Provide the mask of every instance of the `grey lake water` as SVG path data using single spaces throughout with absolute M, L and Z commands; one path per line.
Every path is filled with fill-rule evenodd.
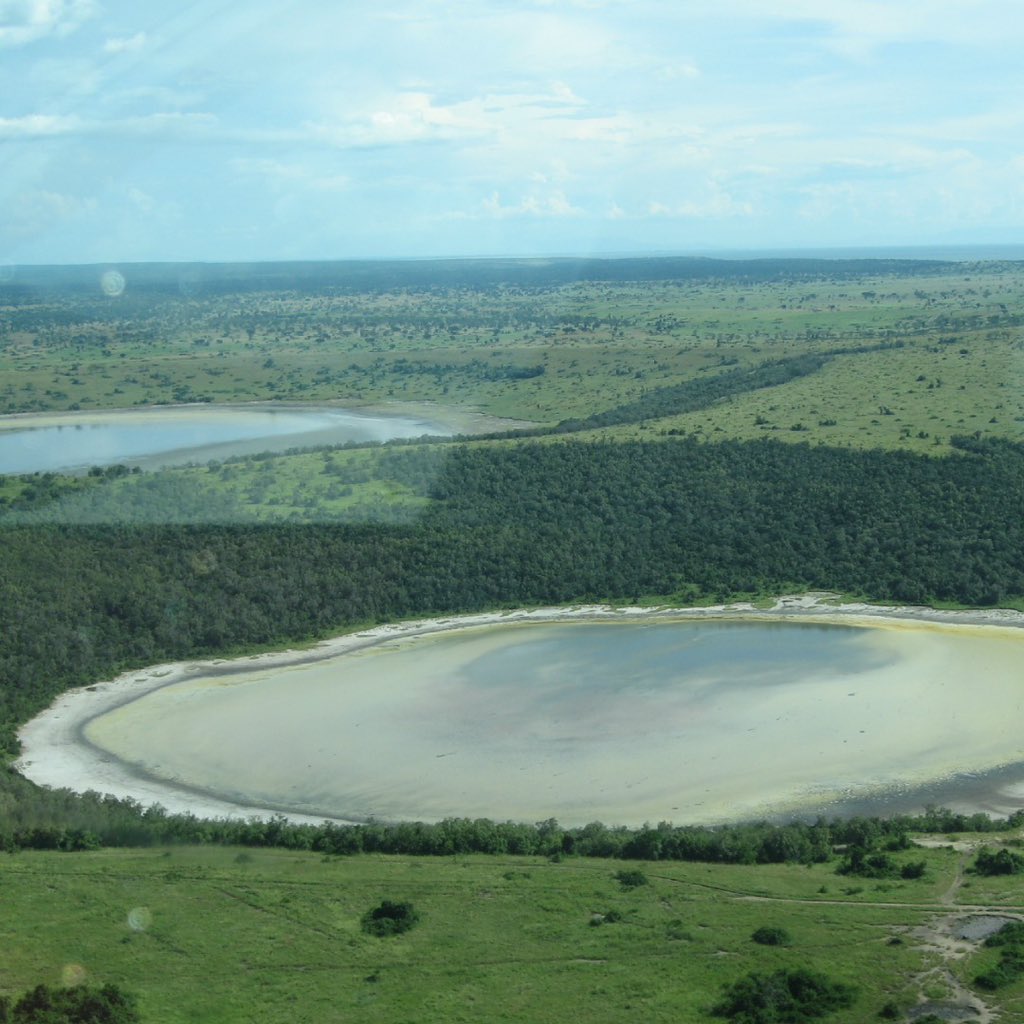
M 534 821 L 554 817 L 567 824 L 717 821 L 871 806 L 875 811 L 906 797 L 956 796 L 959 781 L 996 773 L 1001 792 L 973 793 L 974 806 L 1021 805 L 1014 787 L 1023 778 L 1024 630 L 893 624 L 880 627 L 692 619 L 669 621 L 501 625 L 393 640 L 328 658 L 263 669 L 225 665 L 149 693 L 92 720 L 83 731 L 88 742 L 147 778 L 245 805 L 349 819 L 430 820 L 458 816 Z
M 450 428 L 428 420 L 408 416 L 371 414 L 331 408 L 310 409 L 300 408 L 193 406 L 0 418 L 0 473 L 14 474 L 41 471 L 72 471 L 121 463 L 142 465 L 149 468 L 299 447 L 413 437 L 433 433 L 451 433 Z

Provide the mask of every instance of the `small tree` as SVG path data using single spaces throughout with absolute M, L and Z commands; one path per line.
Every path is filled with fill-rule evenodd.
M 411 903 L 383 900 L 380 905 L 364 914 L 361 920 L 362 927 L 365 932 L 380 937 L 395 935 L 408 931 L 419 921 L 420 916 Z
M 648 884 L 648 880 L 645 874 L 639 870 L 621 870 L 615 873 L 615 879 L 619 882 L 623 889 L 632 889 Z
M 773 926 L 762 926 L 753 932 L 751 936 L 752 941 L 764 945 L 783 946 L 787 946 L 791 944 L 791 938 L 788 932 L 784 928 Z

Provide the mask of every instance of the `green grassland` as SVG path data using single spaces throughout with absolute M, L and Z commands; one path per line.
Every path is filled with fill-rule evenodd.
M 580 282 L 555 286 L 265 292 L 109 300 L 48 291 L 0 310 L 0 412 L 88 410 L 186 402 L 431 403 L 549 425 L 637 402 L 661 390 L 807 354 L 831 356 L 820 368 L 779 385 L 738 392 L 695 409 L 574 431 L 575 438 L 662 440 L 683 435 L 710 441 L 765 438 L 791 442 L 948 455 L 953 435 L 1024 439 L 1024 266 L 994 263 L 950 265 L 926 274 L 799 277 L 782 274 L 772 281 L 698 280 Z M 413 517 L 427 499 L 423 488 L 390 476 L 374 451 L 339 451 L 331 455 L 295 454 L 144 474 L 144 478 L 72 480 L 0 479 L 0 505 L 42 505 L 61 495 L 55 518 L 104 521 L 114 510 L 176 509 L 179 520 L 397 521 Z
M 872 1020 L 887 1002 L 905 1008 L 946 993 L 938 971 L 946 961 L 915 931 L 952 912 L 940 899 L 955 878 L 961 855 L 949 849 L 907 851 L 928 861 L 926 877 L 918 881 L 851 885 L 828 864 L 810 866 L 732 866 L 488 856 L 409 858 L 364 855 L 341 859 L 280 850 L 186 847 L 69 854 L 26 851 L 2 861 L 5 960 L 0 985 L 9 992 L 73 977 L 121 985 L 138 993 L 144 1020 L 155 1022 L 416 1021 L 706 1020 L 723 987 L 753 970 L 810 967 L 858 988 L 855 1005 L 828 1018 L 839 1024 Z M 359 917 L 383 898 L 410 900 L 423 917 L 419 926 L 401 937 L 379 940 L 360 931 Z M 986 904 L 1024 911 L 1024 884 L 1017 878 L 984 893 Z M 786 928 L 792 945 L 770 948 L 750 941 L 752 932 L 764 924 Z M 1024 1008 L 1024 984 L 1017 983 L 992 1000 L 1012 1018 Z M 980 950 L 953 964 L 956 973 L 970 977 L 994 954 Z M 627 890 L 613 876 L 624 868 L 640 867 L 650 884 Z M 979 890 L 961 890 L 961 904 L 976 903 Z
M 1020 371 L 1024 353 L 1020 331 L 1024 271 L 1016 264 L 953 265 L 929 276 L 796 279 L 745 283 L 731 281 L 585 282 L 557 287 L 370 292 L 351 294 L 256 293 L 131 303 L 42 294 L 37 301 L 6 307 L 0 320 L 0 412 L 111 408 L 199 401 L 434 402 L 548 424 L 634 400 L 645 391 L 771 359 L 880 343 L 903 345 L 899 351 L 843 357 L 819 380 L 786 385 L 712 417 L 688 417 L 664 426 L 741 437 L 803 424 L 812 438 L 830 443 L 888 447 L 946 438 L 957 431 L 1020 437 L 1024 427 Z M 881 405 L 893 410 L 893 419 L 879 417 Z

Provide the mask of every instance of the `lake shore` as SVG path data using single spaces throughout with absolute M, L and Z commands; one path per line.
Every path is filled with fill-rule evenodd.
M 214 794 L 160 780 L 137 770 L 89 742 L 83 732 L 91 721 L 154 691 L 192 679 L 232 675 L 314 663 L 345 654 L 424 635 L 514 623 L 707 619 L 786 620 L 866 626 L 896 629 L 933 628 L 1003 633 L 1024 627 L 1024 613 L 1008 610 L 938 610 L 929 608 L 836 603 L 831 594 L 781 596 L 770 609 L 743 603 L 698 608 L 578 606 L 506 611 L 411 621 L 385 625 L 329 639 L 311 647 L 236 658 L 160 665 L 125 673 L 116 679 L 64 693 L 45 711 L 19 730 L 24 752 L 15 767 L 35 783 L 82 792 L 89 790 L 135 799 L 145 805 L 159 804 L 172 813 L 190 812 L 200 817 L 244 818 L 282 813 L 293 821 L 321 822 L 325 817 L 291 813 L 282 808 L 233 803 Z M 1007 794 L 1007 809 L 985 800 L 957 809 L 1007 814 L 1018 795 L 1015 786 Z
M 465 437 L 532 425 L 479 412 L 425 402 L 335 402 L 265 402 L 205 403 L 51 412 L 20 413 L 0 416 L 0 472 L 14 474 L 49 471 L 73 475 L 87 472 L 92 465 L 123 465 L 151 470 L 271 452 L 279 454 L 294 450 L 337 447 L 348 443 L 373 444 L 423 437 Z M 196 434 L 199 427 L 212 432 L 209 436 Z

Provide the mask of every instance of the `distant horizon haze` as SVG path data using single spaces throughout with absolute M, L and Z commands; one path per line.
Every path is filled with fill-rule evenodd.
M 435 255 L 310 257 L 229 259 L 115 259 L 45 263 L 0 263 L 0 284 L 12 279 L 19 269 L 72 268 L 124 268 L 134 266 L 259 266 L 271 264 L 393 263 L 510 262 L 591 260 L 602 261 L 677 259 L 703 259 L 727 261 L 768 260 L 917 260 L 955 262 L 971 262 L 1024 261 L 1024 243 L 1002 244 L 967 243 L 959 244 L 868 246 L 819 246 L 748 249 L 725 247 L 694 250 L 610 251 L 570 251 L 546 253 L 455 253 Z

